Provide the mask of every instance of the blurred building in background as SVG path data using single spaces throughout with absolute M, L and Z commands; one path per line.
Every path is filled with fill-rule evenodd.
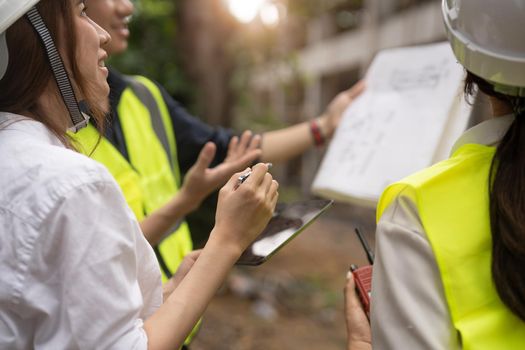
M 271 55 L 257 57 L 246 81 L 250 98 L 250 109 L 237 109 L 237 118 L 249 119 L 263 110 L 270 110 L 274 117 L 288 124 L 311 118 L 322 113 L 325 107 L 338 92 L 348 88 L 362 76 L 376 53 L 381 49 L 435 42 L 445 40 L 441 14 L 441 0 L 332 0 L 316 1 L 294 0 L 282 1 L 274 0 L 273 4 L 279 11 L 280 21 L 266 25 L 267 30 L 276 32 Z M 299 185 L 306 190 L 312 181 L 321 156 L 320 152 L 311 152 L 298 160 L 279 169 L 281 178 L 289 185 Z M 246 41 L 255 38 L 254 29 L 247 29 L 242 35 Z M 259 19 L 261 27 L 265 26 L 262 12 Z
M 112 59 L 112 64 L 125 73 L 143 74 L 156 80 L 172 95 L 194 114 L 210 124 L 232 127 L 238 130 L 250 129 L 260 132 L 285 126 L 319 115 L 338 92 L 348 88 L 363 75 L 377 51 L 386 48 L 435 42 L 445 39 L 440 12 L 440 0 L 143 0 L 136 2 L 137 10 L 132 23 L 132 35 L 128 54 Z M 301 158 L 273 170 L 283 185 L 291 185 L 308 189 L 323 152 L 310 152 Z

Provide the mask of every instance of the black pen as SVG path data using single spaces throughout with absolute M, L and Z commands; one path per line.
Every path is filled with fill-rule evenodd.
M 252 172 L 250 169 L 249 171 L 239 176 L 237 182 L 234 187 L 234 190 L 236 190 L 241 184 L 245 182 L 252 173 Z M 272 168 L 273 164 L 271 163 L 266 163 L 268 170 Z

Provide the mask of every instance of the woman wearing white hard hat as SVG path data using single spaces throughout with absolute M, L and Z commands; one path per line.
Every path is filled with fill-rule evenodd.
M 386 189 L 379 203 L 376 254 L 372 287 L 371 331 L 354 293 L 354 282 L 349 278 L 346 293 L 347 305 L 346 310 L 350 349 L 454 349 L 525 349 L 525 207 L 525 42 L 523 35 L 525 28 L 525 1 L 507 0 L 443 0 L 442 8 L 447 33 L 457 59 L 467 70 L 465 93 L 471 94 L 477 90 L 489 96 L 494 118 L 469 129 L 456 143 L 449 159 L 400 181 Z
M 160 271 L 152 249 L 143 236 L 117 185 L 104 167 L 76 152 L 66 133 L 68 129 L 73 132 L 84 126 L 88 117 L 80 112 L 79 99 L 87 104 L 100 126 L 108 107 L 107 70 L 104 66 L 105 52 L 100 46 L 110 40 L 109 35 L 87 17 L 83 0 L 2 0 L 0 4 L 0 333 L 0 349 L 107 349 L 175 349 L 180 346 L 229 270 L 243 250 L 268 222 L 277 199 L 277 184 L 267 172 L 267 166 L 261 163 L 253 167 L 251 176 L 237 190 L 235 176 L 221 189 L 215 227 L 205 248 L 185 260 L 167 287 L 162 289 Z

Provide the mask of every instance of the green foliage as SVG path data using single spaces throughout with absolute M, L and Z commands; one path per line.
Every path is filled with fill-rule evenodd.
M 109 63 L 126 74 L 137 74 L 144 75 L 158 82 L 167 89 L 170 94 L 182 100 L 190 100 L 193 95 L 193 88 L 186 78 L 181 68 L 179 51 L 176 43 L 178 31 L 176 20 L 176 10 L 180 0 L 143 0 L 135 2 L 136 10 L 130 25 L 131 34 L 128 49 L 125 54 L 113 57 Z

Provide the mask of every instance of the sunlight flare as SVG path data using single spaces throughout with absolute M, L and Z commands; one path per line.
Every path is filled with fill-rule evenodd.
M 269 2 L 266 0 L 227 0 L 228 7 L 230 11 L 237 20 L 243 23 L 248 23 L 252 21 L 256 18 L 260 11 L 264 7 L 262 6 Z

